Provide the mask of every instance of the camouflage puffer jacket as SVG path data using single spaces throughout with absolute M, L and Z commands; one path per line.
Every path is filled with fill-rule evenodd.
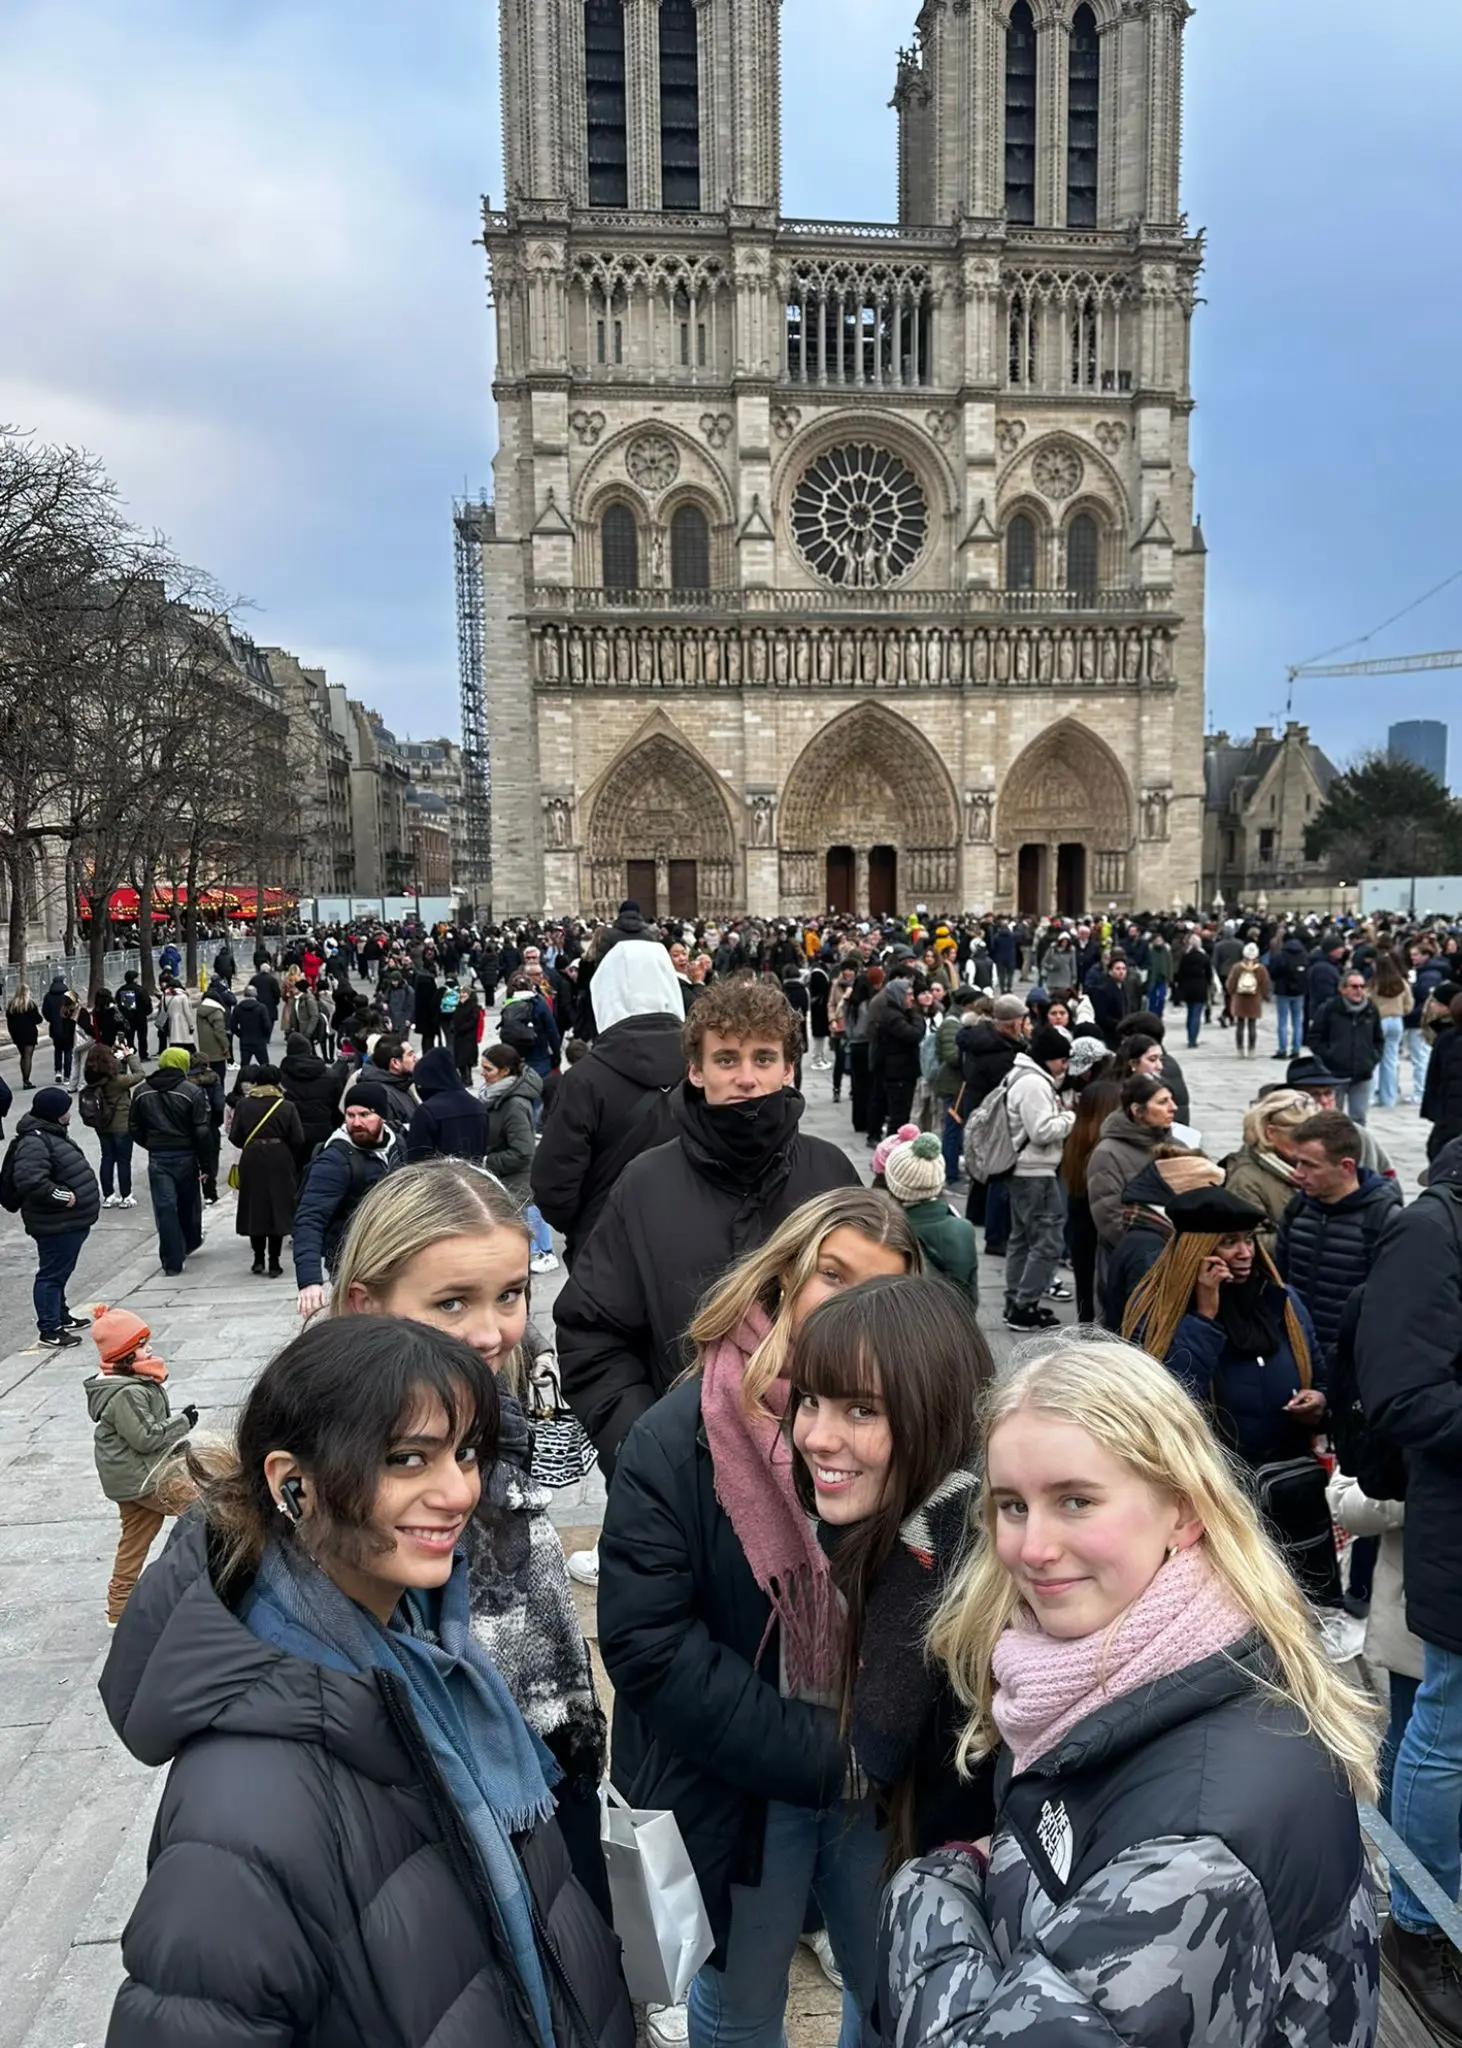
M 1067 2048 L 1076 2038 L 1167 2048 L 1371 2048 L 1380 2000 L 1377 1920 L 1353 1797 L 1296 1712 L 1256 1689 L 1269 1655 L 1256 1637 L 1230 1655 L 1210 1658 L 1081 1722 L 1050 1755 L 1003 1785 L 988 1872 L 968 1852 L 945 1849 L 904 1866 L 886 1894 L 879 1939 L 883 2037 L 901 2048 L 937 2040 L 943 2048 L 978 2048 L 1019 2035 L 1023 2048 Z

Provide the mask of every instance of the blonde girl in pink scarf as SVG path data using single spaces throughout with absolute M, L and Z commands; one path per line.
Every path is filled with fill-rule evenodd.
M 1001 1745 L 994 1836 L 906 1864 L 885 1901 L 881 1943 L 884 2018 L 898 2047 L 938 2036 L 944 2048 L 973 2048 L 1018 2032 L 1043 2045 L 1096 2034 L 1139 2048 L 1368 2048 L 1379 2014 L 1377 1925 L 1355 1803 L 1373 1796 L 1379 1714 L 1328 1663 L 1307 1607 L 1195 1402 L 1166 1370 L 1134 1347 L 1062 1334 L 1000 1384 L 987 1413 L 982 1541 L 935 1623 L 931 1643 L 970 1713 L 960 1752 L 967 1769 Z

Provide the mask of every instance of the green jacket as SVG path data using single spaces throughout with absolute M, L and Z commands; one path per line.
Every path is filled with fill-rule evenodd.
M 152 1492 L 191 1428 L 186 1415 L 172 1417 L 166 1392 L 158 1382 L 126 1375 L 99 1373 L 84 1382 L 90 1416 L 95 1423 L 94 1456 L 103 1493 L 114 1502 L 137 1500 Z
M 935 1039 L 936 1063 L 931 1090 L 937 1098 L 947 1103 L 952 1102 L 959 1095 L 963 1080 L 960 1057 L 957 1045 L 958 1035 L 964 1024 L 964 1017 L 956 1011 L 943 1017 L 938 1027 Z
M 966 1292 L 975 1304 L 979 1302 L 977 1241 L 974 1226 L 951 1211 L 944 1200 L 934 1199 L 906 1207 L 905 1214 L 929 1265 L 938 1273 Z

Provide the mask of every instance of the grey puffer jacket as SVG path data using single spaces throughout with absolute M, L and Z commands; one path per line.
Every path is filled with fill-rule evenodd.
M 898 2047 L 980 2048 L 1018 2036 L 1024 2048 L 1066 2048 L 1077 2039 L 1155 2048 L 1371 2048 L 1379 2013 L 1378 1927 L 1354 1800 L 1320 1744 L 1304 1732 L 1298 1713 L 1261 1693 L 1254 1680 L 1270 1666 L 1267 1648 L 1256 1638 L 1119 1699 L 1073 1728 L 1054 1750 L 1012 1780 L 1007 1757 L 988 1872 L 966 1852 L 947 1849 L 904 1866 L 884 1898 L 879 1955 L 884 2036 Z
M 170 1766 L 150 1844 L 147 1881 L 122 1937 L 124 1970 L 107 2038 L 111 2048 L 356 2048 L 364 2042 L 428 2048 L 543 2048 L 475 1846 L 420 1730 L 403 1684 L 390 1673 L 332 1671 L 256 1638 L 219 1594 L 204 1524 L 192 1513 L 139 1584 L 117 1629 L 99 1685 L 108 1716 L 128 1750 L 143 1763 Z M 634 2048 L 634 2021 L 618 1970 L 618 1944 L 572 1876 L 560 1829 L 551 1821 L 514 1840 L 533 1899 L 556 2048 Z

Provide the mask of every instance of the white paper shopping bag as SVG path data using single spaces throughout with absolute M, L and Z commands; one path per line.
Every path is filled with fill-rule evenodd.
M 633 1809 L 612 1786 L 605 1785 L 602 1831 L 615 1928 L 623 1947 L 624 1974 L 632 2001 L 673 2005 L 683 2000 L 695 1975 L 712 1954 L 714 1942 L 699 1885 L 673 1812 Z

